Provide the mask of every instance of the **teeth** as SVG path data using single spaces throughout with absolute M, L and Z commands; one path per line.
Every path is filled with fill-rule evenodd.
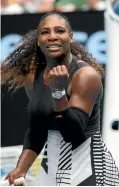
M 58 48 L 62 46 L 59 45 L 49 45 L 48 48 Z
M 60 46 L 48 46 L 48 48 L 58 48 Z

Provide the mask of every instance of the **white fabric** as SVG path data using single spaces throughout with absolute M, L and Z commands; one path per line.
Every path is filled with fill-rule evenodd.
M 90 138 L 86 140 L 83 144 L 78 147 L 73 151 L 72 160 L 72 172 L 71 181 L 71 185 L 76 186 L 78 184 L 79 184 L 87 178 L 91 176 L 92 175 L 91 158 L 90 151 L 91 153 L 91 148 L 90 146 L 91 142 L 91 138 Z
M 60 135 L 59 131 L 55 131 L 49 130 L 48 133 L 47 147 L 47 151 L 48 157 L 47 155 L 48 161 L 48 175 L 42 167 L 40 167 L 40 170 L 35 182 L 35 185 L 40 186 L 55 186 L 59 184 L 61 187 L 62 185 L 64 186 L 63 182 L 69 182 L 71 186 L 72 185 L 77 185 L 81 182 L 87 178 L 92 175 L 91 160 L 90 152 L 91 152 L 90 144 L 91 142 L 91 138 L 90 138 L 87 140 L 80 146 L 73 151 L 70 149 L 71 147 L 71 143 L 65 143 L 64 140 L 61 146 L 61 144 L 62 138 L 63 140 L 61 133 Z M 72 162 L 71 170 L 65 169 L 67 170 L 60 170 L 60 168 L 58 168 L 59 160 L 61 157 L 60 152 L 61 154 L 61 147 L 64 143 L 64 151 L 62 155 L 64 154 L 65 155 L 63 158 L 64 160 L 66 157 L 65 153 L 66 153 L 65 147 L 66 149 L 70 151 L 71 150 L 72 154 L 71 158 L 72 158 L 71 162 Z M 56 177 L 59 175 L 56 173 L 59 173 L 60 178 L 56 180 Z M 66 178 L 70 177 L 70 179 L 69 180 L 65 180 L 65 176 Z M 69 184 L 65 184 L 65 186 L 68 185 L 69 187 Z M 58 184 L 58 180 L 60 181 Z M 69 154 L 68 152 L 67 156 Z M 63 162 L 66 163 L 66 162 L 67 161 Z

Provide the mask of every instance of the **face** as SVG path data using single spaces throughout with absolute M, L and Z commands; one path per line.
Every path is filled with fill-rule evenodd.
M 70 31 L 69 26 L 66 20 L 57 15 L 51 15 L 43 19 L 39 25 L 38 29 L 39 31 L 38 44 L 40 47 L 45 56 L 50 57 L 58 57 L 69 52 L 70 52 L 70 44 L 72 40 L 72 34 Z

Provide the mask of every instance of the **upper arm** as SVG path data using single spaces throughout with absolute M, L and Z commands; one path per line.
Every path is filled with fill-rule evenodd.
M 72 89 L 72 93 L 69 101 L 69 105 L 72 107 L 80 108 L 81 109 L 85 112 L 91 113 L 94 105 L 95 104 L 95 100 L 102 86 L 101 78 L 97 72 L 91 67 L 86 67 L 79 69 L 74 76 L 72 80 L 72 86 L 71 84 Z

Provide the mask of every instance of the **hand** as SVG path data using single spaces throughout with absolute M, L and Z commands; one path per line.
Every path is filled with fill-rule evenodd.
M 59 66 L 55 67 L 51 70 L 50 71 L 48 75 L 48 79 L 50 86 L 50 88 L 52 92 L 57 90 L 61 90 L 65 89 L 66 84 L 69 76 L 68 71 L 65 65 L 60 66 L 58 65 Z
M 15 180 L 16 179 L 21 177 L 25 177 L 26 175 L 26 173 L 24 172 L 20 172 L 22 171 L 18 168 L 15 169 L 11 172 L 9 173 L 5 179 L 6 180 L 8 180 L 11 186 L 12 185 L 19 186 L 23 186 L 22 182 L 21 184 L 20 182 L 19 184 L 14 182 Z

